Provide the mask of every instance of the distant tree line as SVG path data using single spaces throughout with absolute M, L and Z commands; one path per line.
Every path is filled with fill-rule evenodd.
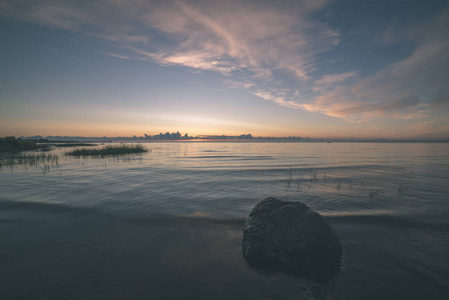
M 188 133 L 187 133 L 183 135 L 177 131 L 176 133 L 172 133 L 166 132 L 165 134 L 161 133 L 152 136 L 147 134 L 144 134 L 144 139 L 153 140 L 184 140 L 193 139 L 193 137 L 189 136 Z M 134 136 L 134 137 L 138 138 L 135 136 Z
M 152 136 L 145 133 L 143 137 L 138 137 L 136 136 L 132 137 L 136 139 L 157 140 L 179 140 L 200 139 L 252 139 L 252 135 L 250 134 L 244 134 L 236 136 L 218 135 L 204 135 L 198 136 L 192 137 L 194 136 L 189 136 L 188 133 L 187 133 L 183 135 L 179 133 L 179 131 L 175 133 L 171 133 L 167 132 L 164 134 L 160 133 Z

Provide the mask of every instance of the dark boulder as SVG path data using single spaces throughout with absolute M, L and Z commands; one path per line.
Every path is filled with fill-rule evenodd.
M 300 202 L 285 202 L 271 197 L 263 200 L 255 205 L 244 224 L 244 235 L 242 243 L 243 256 L 251 266 L 262 271 L 273 272 L 282 272 L 290 275 L 302 277 L 318 281 L 325 281 L 340 270 L 342 251 L 340 243 L 330 224 L 319 214 Z

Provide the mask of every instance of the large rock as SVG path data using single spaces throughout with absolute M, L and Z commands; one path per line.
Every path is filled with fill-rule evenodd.
M 340 270 L 342 251 L 339 241 L 330 224 L 319 214 L 300 202 L 285 202 L 271 197 L 263 200 L 255 205 L 244 224 L 244 235 L 242 243 L 243 256 L 251 266 L 261 270 L 270 272 L 277 271 L 318 281 L 325 281 Z

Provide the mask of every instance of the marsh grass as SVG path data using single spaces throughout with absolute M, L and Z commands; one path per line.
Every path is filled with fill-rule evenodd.
M 370 200 L 375 200 L 373 199 L 384 197 L 388 190 L 379 188 L 378 182 L 371 180 L 369 176 L 365 175 L 349 177 L 341 173 L 333 174 L 323 168 L 315 168 L 307 166 L 296 167 L 290 166 L 287 170 L 287 191 L 308 192 L 309 190 L 313 193 L 313 189 L 326 189 L 330 192 L 331 188 L 337 191 L 338 194 L 359 193 L 367 195 Z M 402 183 L 398 183 L 397 190 L 398 195 L 403 195 L 406 191 Z
M 107 163 L 130 162 L 139 161 L 139 157 L 137 154 L 150 151 L 140 145 L 122 145 L 118 146 L 109 146 L 99 149 L 76 149 L 68 153 L 62 154 L 61 153 L 55 154 L 52 152 L 35 152 L 15 153 L 13 152 L 0 154 L 0 168 L 4 167 L 12 169 L 19 167 L 24 167 L 26 171 L 30 167 L 34 167 L 45 174 L 54 169 L 61 170 L 61 160 L 66 161 L 67 159 L 67 155 L 78 158 L 85 157 L 94 160 L 104 161 L 105 168 Z M 140 155 L 140 161 L 143 159 Z
M 287 179 L 288 188 L 286 189 L 290 189 L 292 185 L 296 185 L 296 190 L 300 191 L 304 191 L 309 189 L 315 181 L 318 181 L 320 173 L 320 170 L 307 166 L 302 167 L 290 167 L 288 171 L 288 181 Z M 323 179 L 327 178 L 326 171 L 323 174 Z
M 0 155 L 0 167 L 4 167 L 4 166 L 8 167 L 12 169 L 14 166 L 18 165 L 22 166 L 26 168 L 31 167 L 35 167 L 40 168 L 44 171 L 48 171 L 52 168 L 59 168 L 59 156 L 51 153 L 47 153 L 37 152 L 39 153 L 13 154 Z
M 142 153 L 150 151 L 141 145 L 121 145 L 119 146 L 107 146 L 103 148 L 97 149 L 86 149 L 84 148 L 80 149 L 76 149 L 65 154 L 77 157 L 110 157 Z
M 378 189 L 372 190 L 370 191 L 368 197 L 371 199 L 373 199 L 380 195 L 381 191 L 377 188 Z
M 342 178 L 340 177 L 336 177 L 336 185 L 337 183 L 336 187 L 338 191 L 341 191 L 342 187 Z
M 404 187 L 400 184 L 398 186 L 398 195 L 402 195 L 406 192 L 405 191 Z

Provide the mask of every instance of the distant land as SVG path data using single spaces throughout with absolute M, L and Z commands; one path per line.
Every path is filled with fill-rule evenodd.
M 427 139 L 423 138 L 409 139 L 368 138 L 356 138 L 352 137 L 344 138 L 317 138 L 293 136 L 281 137 L 262 137 L 264 136 L 255 137 L 251 134 L 243 134 L 234 136 L 228 135 L 205 135 L 189 136 L 188 133 L 182 134 L 179 131 L 175 133 L 161 133 L 154 135 L 145 134 L 142 136 L 128 136 L 106 137 L 108 136 L 98 137 L 70 136 L 47 136 L 45 137 L 40 135 L 24 137 L 23 135 L 20 139 L 24 140 L 36 140 L 42 142 L 140 142 L 163 141 L 225 141 L 258 142 L 343 142 L 449 142 L 449 139 Z

